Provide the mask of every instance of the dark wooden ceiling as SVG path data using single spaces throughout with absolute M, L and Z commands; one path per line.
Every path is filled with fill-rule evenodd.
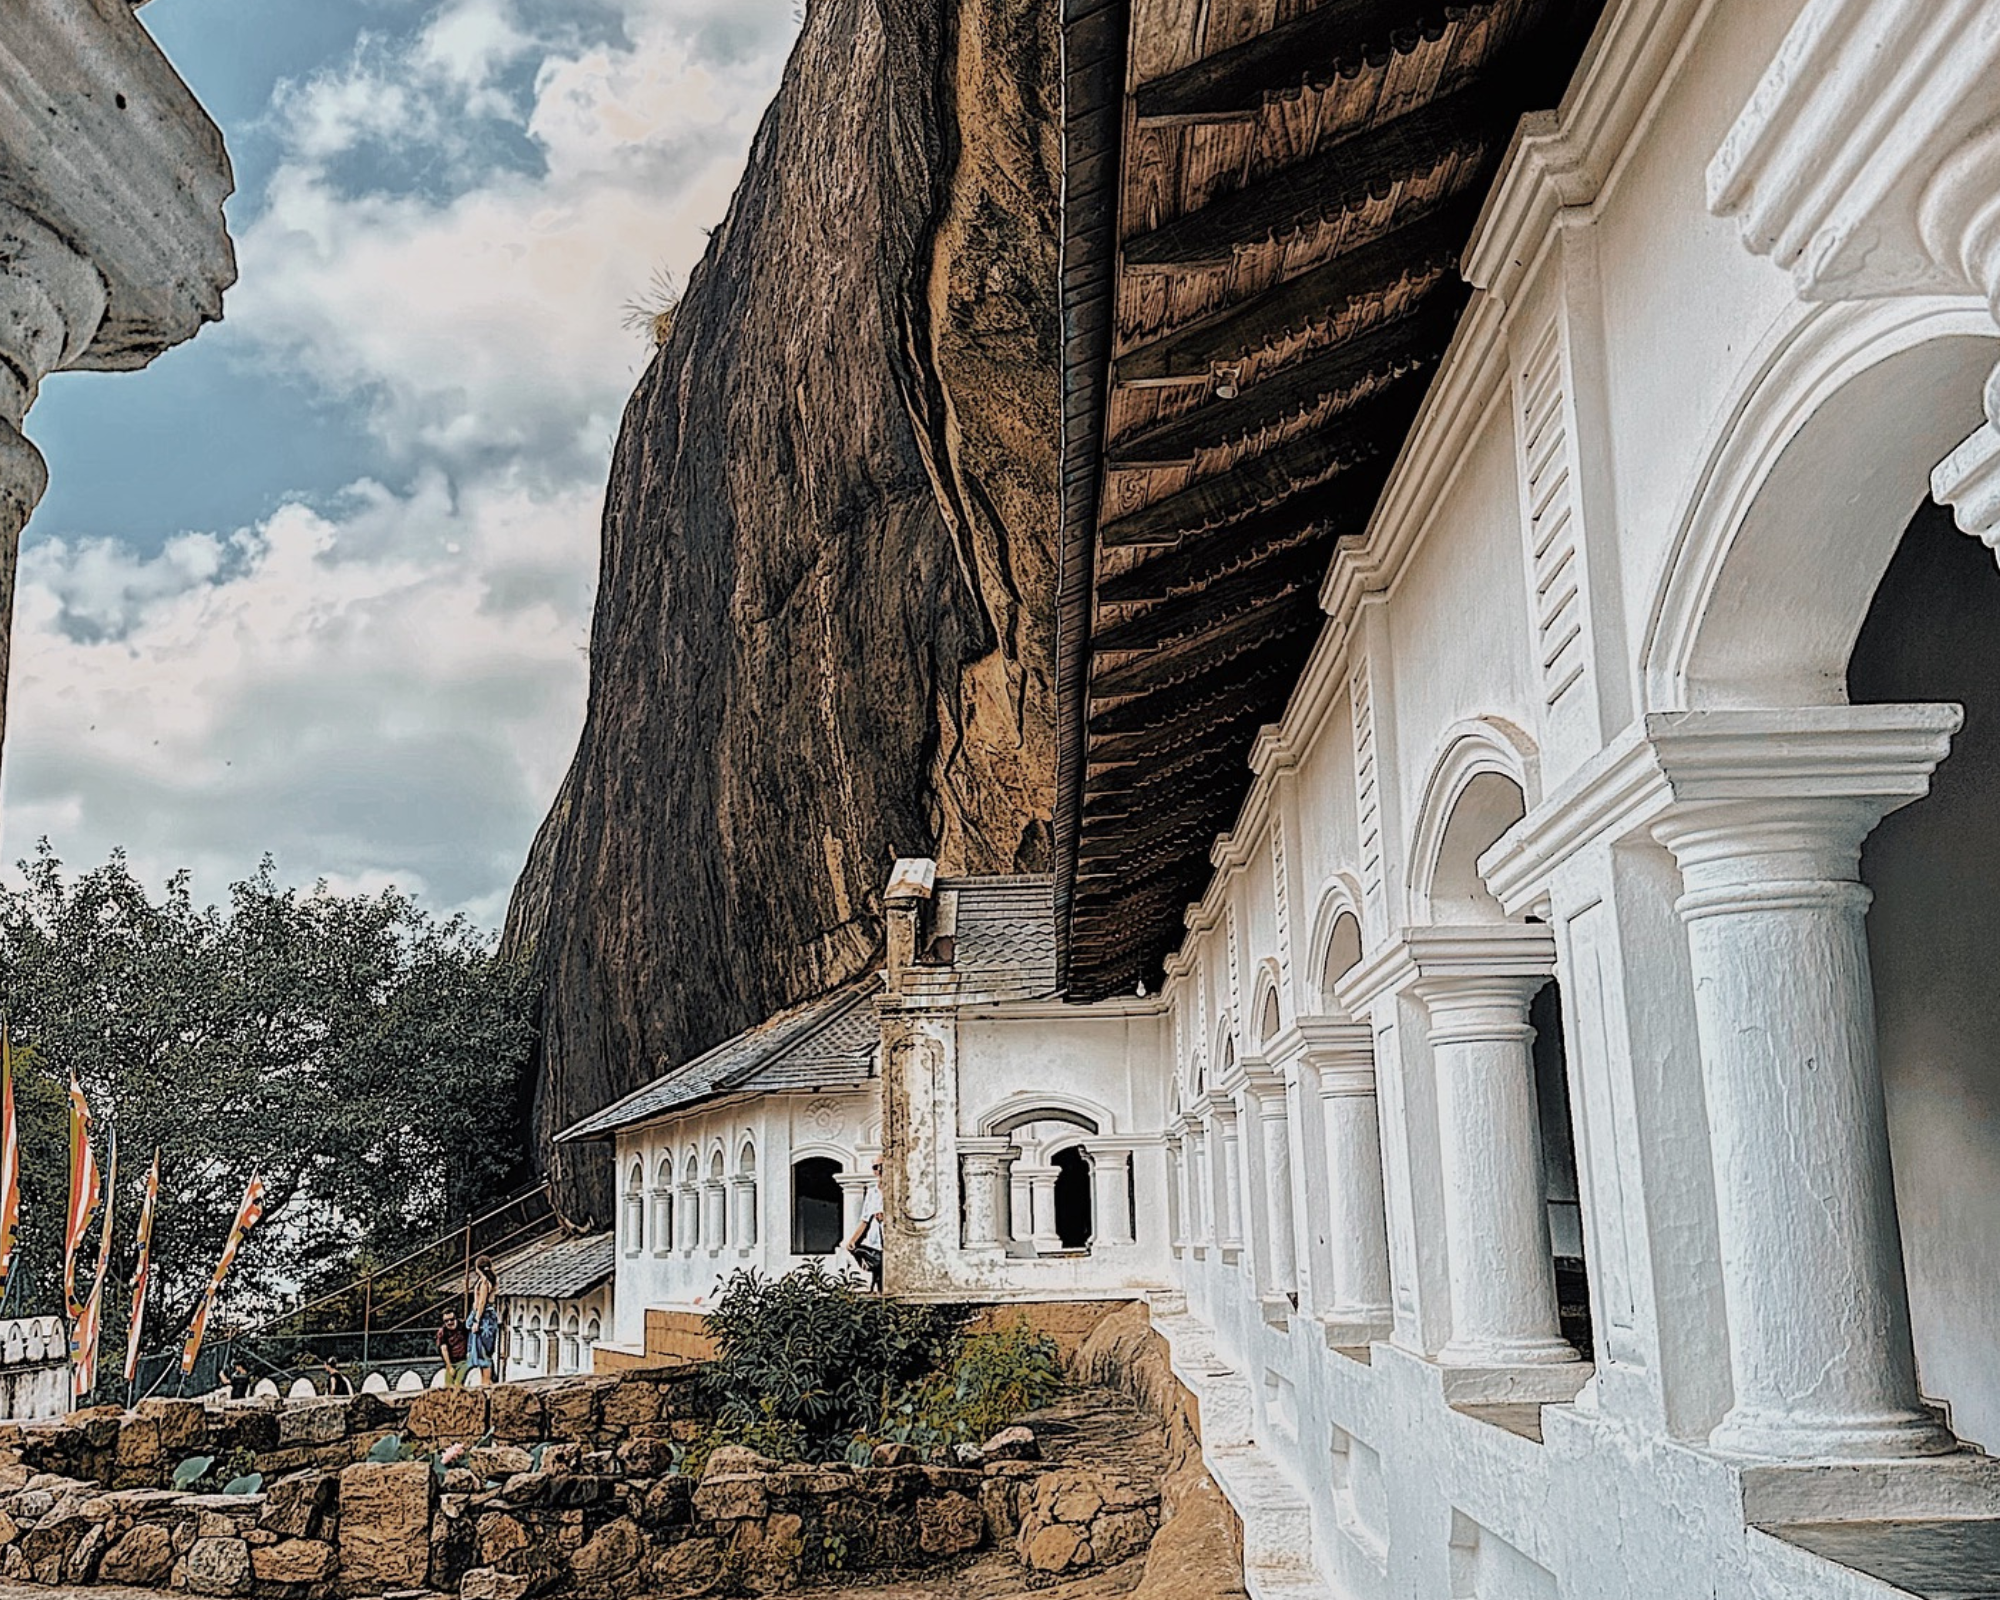
M 1360 534 L 1468 297 L 1456 264 L 1519 115 L 1555 104 L 1574 69 L 1602 0 L 1067 0 L 1063 574 L 1059 599 L 1058 922 L 1068 994 L 1083 1001 L 1154 984 L 1209 876 L 1212 840 L 1231 825 L 1251 779 L 1246 760 L 1258 726 L 1279 716 L 1321 625 L 1317 595 L 1338 539 Z

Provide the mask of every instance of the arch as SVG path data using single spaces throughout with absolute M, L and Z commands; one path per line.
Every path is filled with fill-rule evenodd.
M 981 1137 L 1004 1137 L 1025 1124 L 1041 1121 L 1071 1122 L 1092 1135 L 1115 1132 L 1114 1118 L 1107 1109 L 1079 1097 L 1037 1092 L 1024 1092 L 1010 1096 L 987 1111 L 978 1124 Z
M 626 1183 L 623 1207 L 624 1241 L 625 1255 L 636 1256 L 643 1250 L 645 1233 L 644 1172 L 643 1157 L 631 1162 Z
M 530 1371 L 540 1375 L 545 1369 L 545 1362 L 542 1315 L 539 1309 L 530 1312 L 524 1342 L 524 1363 Z
M 562 1325 L 562 1345 L 559 1371 L 572 1374 L 580 1370 L 580 1332 L 579 1317 L 573 1309 L 564 1317 Z
M 585 1322 L 582 1330 L 579 1357 L 579 1369 L 588 1371 L 594 1367 L 594 1349 L 601 1337 L 601 1320 L 594 1312 Z
M 1315 911 L 1307 950 L 1308 968 L 1315 986 L 1309 1004 L 1322 1013 L 1339 1014 L 1340 1009 L 1328 986 L 1329 974 L 1336 977 L 1360 960 L 1362 899 L 1359 886 L 1345 873 L 1333 875 L 1322 888 Z M 1351 960 L 1347 945 L 1342 946 L 1340 962 L 1336 964 L 1335 939 L 1350 936 L 1341 929 L 1351 930 Z
M 739 1176 L 754 1177 L 757 1172 L 757 1158 L 753 1139 L 747 1133 L 743 1138 L 737 1155 L 737 1172 Z
M 1961 299 L 1915 298 L 1809 306 L 1775 332 L 1749 361 L 1683 499 L 1639 651 L 1645 710 L 1843 703 L 1845 667 L 1871 600 L 1913 512 L 1926 499 L 1930 469 L 1982 421 L 1981 390 L 1996 356 L 1990 311 Z
M 708 1174 L 709 1180 L 714 1183 L 721 1180 L 726 1176 L 725 1159 L 722 1146 L 718 1143 L 711 1149 Z
M 1260 965 L 1253 1001 L 1252 1015 L 1255 1019 L 1256 1037 L 1260 1045 L 1267 1041 L 1279 1031 L 1282 1025 L 1282 1004 L 1280 996 L 1280 974 L 1277 960 L 1267 957 Z
M 798 1256 L 829 1256 L 839 1247 L 844 1233 L 844 1196 L 838 1177 L 842 1163 L 838 1158 L 822 1155 L 805 1155 L 795 1160 L 792 1167 L 791 1222 L 791 1253 Z
M 1534 745 L 1524 732 L 1499 718 L 1487 717 L 1455 724 L 1446 734 L 1420 800 L 1410 853 L 1409 914 L 1413 923 L 1502 921 L 1504 916 L 1476 868 L 1479 855 L 1539 801 Z

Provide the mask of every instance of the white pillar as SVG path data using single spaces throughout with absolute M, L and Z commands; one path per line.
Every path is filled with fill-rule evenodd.
M 727 1241 L 727 1219 L 724 1180 L 712 1178 L 705 1182 L 702 1192 L 702 1242 L 712 1255 L 719 1253 Z
M 1316 1309 L 1325 1327 L 1329 1343 L 1340 1346 L 1364 1345 L 1387 1335 L 1391 1325 L 1391 1292 L 1373 1038 L 1367 1024 L 1332 1024 L 1312 1031 L 1303 1063 L 1320 1101 L 1328 1206 L 1324 1260 L 1316 1264 L 1316 1279 L 1325 1278 Z
M 842 1172 L 835 1175 L 841 1190 L 843 1219 L 843 1240 L 851 1236 L 861 1223 L 863 1215 L 862 1210 L 867 1190 L 872 1180 L 872 1173 L 865 1169 L 855 1172 Z
M 1189 1241 L 1186 1192 L 1186 1150 L 1184 1137 L 1176 1131 L 1169 1135 L 1166 1146 L 1166 1195 L 1169 1212 L 1168 1221 L 1169 1249 L 1177 1256 L 1183 1253 Z
M 1188 1229 L 1191 1242 L 1198 1255 L 1204 1253 L 1214 1237 L 1212 1221 L 1214 1213 L 1209 1134 L 1205 1123 L 1190 1113 L 1182 1120 L 1189 1153 L 1188 1171 L 1189 1219 Z
M 1717 776 L 1716 740 L 1674 740 L 1661 754 L 1670 778 L 1681 763 L 1696 774 L 1654 832 L 1679 860 L 1710 1131 L 1734 1401 L 1710 1440 L 1720 1450 L 1788 1458 L 1874 1459 L 1940 1453 L 1955 1444 L 1919 1400 L 1875 1032 L 1864 916 L 1870 897 L 1858 874 L 1860 844 L 1881 816 L 1923 793 L 1960 720 L 1956 706 L 1892 706 L 1788 714 L 1806 725 L 1723 747 L 1725 793 L 1705 799 L 1699 780 Z
M 1226 1260 L 1234 1261 L 1240 1252 L 1243 1240 L 1242 1166 L 1240 1144 L 1240 1121 L 1235 1103 L 1216 1091 L 1210 1095 L 1210 1120 L 1215 1157 L 1212 1162 L 1215 1191 L 1214 1210 L 1216 1237 Z
M 1096 1140 L 1085 1143 L 1085 1152 L 1090 1164 L 1093 1189 L 1093 1224 L 1092 1247 L 1128 1245 L 1134 1242 L 1134 1227 L 1131 1203 L 1130 1167 L 1132 1152 L 1129 1144 Z
M 739 1253 L 746 1254 L 756 1245 L 760 1236 L 759 1221 L 757 1213 L 757 1179 L 748 1175 L 738 1175 L 732 1178 L 735 1207 L 733 1241 Z
M 1561 1337 L 1549 1240 L 1528 1005 L 1553 968 L 1554 944 L 1544 929 L 1503 925 L 1453 931 L 1451 954 L 1426 962 L 1415 991 L 1427 1008 L 1439 1114 L 1439 1143 L 1451 1308 L 1451 1336 L 1437 1357 L 1442 1364 L 1478 1367 L 1539 1366 L 1577 1362 L 1577 1352 Z
M 1258 1292 L 1268 1314 L 1282 1315 L 1292 1309 L 1297 1286 L 1297 1263 L 1292 1184 L 1288 1085 L 1283 1073 L 1252 1068 L 1245 1085 L 1255 1120 L 1261 1173 L 1263 1240 L 1257 1258 Z
M 1056 1220 L 1055 1186 L 1061 1170 L 1051 1164 L 1019 1164 L 1015 1174 L 1024 1181 L 1028 1192 L 1029 1238 L 1038 1254 L 1059 1253 L 1063 1247 Z
M 1004 1243 L 1009 1219 L 1003 1208 L 1003 1158 L 1014 1149 L 1010 1140 L 962 1138 L 958 1141 L 963 1181 L 963 1244 L 969 1250 L 996 1250 Z
M 685 1251 L 692 1251 L 701 1247 L 702 1242 L 702 1226 L 700 1192 L 692 1183 L 680 1189 L 680 1200 L 676 1207 L 677 1247 Z

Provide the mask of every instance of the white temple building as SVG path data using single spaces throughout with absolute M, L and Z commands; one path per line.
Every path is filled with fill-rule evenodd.
M 1129 1293 L 1146 1299 L 1200 1405 L 1210 1468 L 1241 1514 L 1253 1594 L 1492 1600 L 2000 1594 L 2000 1282 L 2000 652 L 2000 0 L 1610 0 L 1558 108 L 1516 128 L 1461 261 L 1473 292 L 1363 528 L 1333 548 L 1307 667 L 1249 755 L 1255 778 L 1157 992 L 1070 1004 L 1066 897 L 1035 880 L 930 881 L 927 863 L 898 864 L 885 971 L 726 1045 L 571 1132 L 616 1140 L 622 1181 L 615 1333 L 631 1343 L 646 1305 L 698 1306 L 736 1265 L 776 1271 L 830 1248 L 885 1154 L 891 1291 L 984 1298 Z

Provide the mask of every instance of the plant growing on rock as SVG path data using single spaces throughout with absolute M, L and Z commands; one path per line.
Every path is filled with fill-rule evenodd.
M 980 1442 L 1023 1414 L 1045 1407 L 1061 1393 L 1065 1384 L 1059 1348 L 1051 1337 L 1031 1330 L 1023 1316 L 1010 1327 L 959 1339 L 948 1367 L 925 1375 L 891 1403 L 882 1434 L 886 1439 L 930 1450 L 955 1444 Z

